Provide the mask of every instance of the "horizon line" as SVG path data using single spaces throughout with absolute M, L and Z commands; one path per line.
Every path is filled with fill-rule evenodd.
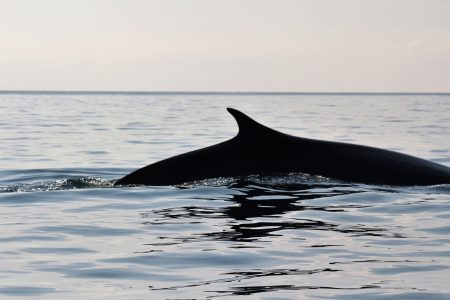
M 309 92 L 303 91 L 135 91 L 119 90 L 115 91 L 101 90 L 0 90 L 0 94 L 79 94 L 114 94 L 159 95 L 178 95 L 182 94 L 189 95 L 450 95 L 450 92 L 321 92 L 313 91 Z

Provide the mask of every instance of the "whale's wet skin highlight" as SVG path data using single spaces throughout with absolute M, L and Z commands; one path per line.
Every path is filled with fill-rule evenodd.
M 0 299 L 198 299 L 243 297 L 251 299 L 450 299 L 450 185 L 403 187 L 357 184 L 300 174 L 210 179 L 180 186 L 114 187 L 115 180 L 144 165 L 232 138 L 237 130 L 235 123 L 224 111 L 227 106 L 238 108 L 270 127 L 295 136 L 368 145 L 410 154 L 450 167 L 450 95 L 370 95 L 114 94 L 79 94 L 12 93 L 0 95 L 0 279 Z

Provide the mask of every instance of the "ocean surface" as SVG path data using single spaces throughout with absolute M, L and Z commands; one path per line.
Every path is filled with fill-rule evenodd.
M 225 107 L 234 107 L 272 128 L 297 136 L 363 144 L 403 152 L 450 166 L 450 94 L 349 94 L 89 93 L 0 92 L 0 299 L 245 299 L 450 299 L 450 185 L 414 187 L 372 186 L 298 174 L 274 177 L 253 176 L 238 178 L 220 178 L 174 186 L 153 187 L 149 186 L 113 187 L 114 181 L 131 171 L 170 156 L 224 141 L 236 135 L 237 126 Z

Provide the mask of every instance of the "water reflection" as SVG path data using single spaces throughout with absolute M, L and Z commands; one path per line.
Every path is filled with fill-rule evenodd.
M 146 254 L 157 255 L 141 259 L 162 262 L 169 257 L 177 261 L 193 260 L 195 266 L 212 267 L 216 258 L 205 253 L 234 253 L 231 260 L 240 263 L 227 266 L 228 272 L 217 273 L 208 280 L 193 280 L 177 285 L 148 287 L 153 291 L 179 291 L 211 288 L 209 298 L 260 294 L 274 295 L 278 292 L 296 295 L 299 291 L 328 290 L 331 295 L 338 296 L 349 291 L 355 292 L 370 289 L 392 290 L 405 289 L 410 292 L 414 287 L 396 287 L 397 280 L 381 280 L 382 277 L 411 272 L 441 272 L 448 269 L 438 265 L 430 266 L 429 256 L 436 256 L 435 252 L 430 252 L 421 259 L 417 259 L 418 252 L 411 252 L 408 247 L 416 247 L 421 241 L 407 229 L 395 223 L 389 214 L 403 206 L 427 205 L 430 210 L 430 203 L 413 196 L 416 188 L 407 189 L 339 183 L 335 182 L 284 179 L 288 184 L 281 183 L 278 178 L 267 180 L 259 178 L 234 179 L 221 185 L 221 193 L 227 197 L 218 198 L 201 195 L 193 197 L 195 204 L 168 206 L 142 213 L 143 224 L 151 228 L 169 226 L 194 226 L 192 231 L 174 230 L 171 235 L 158 236 L 157 242 L 144 243 L 148 248 Z M 347 274 L 349 269 L 359 269 L 365 274 L 362 278 L 354 277 L 350 280 L 333 274 Z M 173 255 L 183 248 L 201 250 L 183 258 Z M 413 207 L 409 213 L 418 213 Z M 289 244 L 286 249 L 278 245 Z M 434 197 L 428 197 L 429 201 L 435 201 Z M 385 296 L 380 292 L 380 300 Z M 264 266 L 265 257 L 269 258 Z M 249 254 L 237 252 L 243 250 Z
M 311 293 L 333 298 L 353 294 L 365 295 L 366 290 L 382 291 L 373 299 L 388 299 L 385 292 L 413 292 L 416 285 L 399 282 L 398 275 L 412 283 L 418 275 L 432 274 L 440 277 L 449 271 L 446 262 L 450 254 L 441 246 L 449 242 L 442 237 L 448 230 L 448 187 L 396 188 L 350 184 L 314 178 L 289 177 L 262 178 L 256 177 L 218 180 L 218 184 L 204 183 L 175 187 L 134 187 L 112 188 L 108 185 L 88 182 L 80 188 L 77 183 L 69 178 L 65 182 L 74 188 L 52 191 L 53 180 L 47 183 L 48 192 L 2 194 L 12 209 L 22 198 L 20 212 L 28 206 L 31 210 L 45 196 L 46 207 L 64 215 L 64 223 L 55 215 L 54 224 L 41 222 L 37 214 L 34 225 L 24 232 L 19 228 L 15 235 L 1 238 L 0 242 L 11 247 L 3 251 L 3 255 L 33 257 L 26 266 L 35 274 L 51 274 L 73 280 L 92 280 L 117 284 L 138 282 L 157 296 L 190 292 L 199 299 L 263 294 L 268 297 L 279 294 L 296 296 Z M 413 226 L 409 223 L 421 218 L 423 212 L 434 213 L 438 220 Z M 115 248 L 116 241 L 122 241 L 122 248 Z M 8 288 L 0 293 L 11 293 Z M 426 235 L 435 235 L 428 240 Z
M 300 183 L 296 184 L 292 183 L 288 185 L 270 184 L 257 184 L 253 181 L 245 180 L 236 180 L 228 185 L 229 190 L 233 192 L 224 207 L 209 206 L 206 201 L 204 206 L 192 205 L 172 207 L 154 210 L 150 213 L 141 214 L 142 218 L 151 220 L 142 222 L 146 225 L 156 225 L 203 222 L 208 219 L 224 219 L 226 224 L 217 231 L 202 233 L 194 235 L 172 238 L 181 242 L 205 240 L 247 242 L 257 241 L 262 238 L 279 234 L 283 230 L 315 230 L 337 232 L 354 235 L 401 237 L 397 234 L 389 233 L 387 229 L 379 226 L 374 227 L 364 224 L 353 224 L 346 221 L 341 223 L 315 218 L 282 217 L 292 212 L 315 211 L 329 213 L 345 213 L 347 209 L 370 207 L 367 205 L 342 203 L 338 205 L 315 205 L 313 200 L 329 198 L 337 199 L 349 195 L 363 194 L 368 191 L 363 185 L 359 188 L 343 184 Z

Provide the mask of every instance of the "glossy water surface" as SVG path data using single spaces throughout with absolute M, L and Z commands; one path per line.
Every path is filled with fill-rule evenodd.
M 242 297 L 248 299 L 450 299 L 450 185 L 415 187 L 370 186 L 296 174 L 277 177 L 220 178 L 173 187 L 112 187 L 114 180 L 135 169 L 164 158 L 225 140 L 234 136 L 237 129 L 232 118 L 224 109 L 229 106 L 239 109 L 268 126 L 297 136 L 365 144 L 412 154 L 450 166 L 450 95 L 301 95 L 226 94 L 46 93 L 0 93 L 0 299 L 198 299 Z

